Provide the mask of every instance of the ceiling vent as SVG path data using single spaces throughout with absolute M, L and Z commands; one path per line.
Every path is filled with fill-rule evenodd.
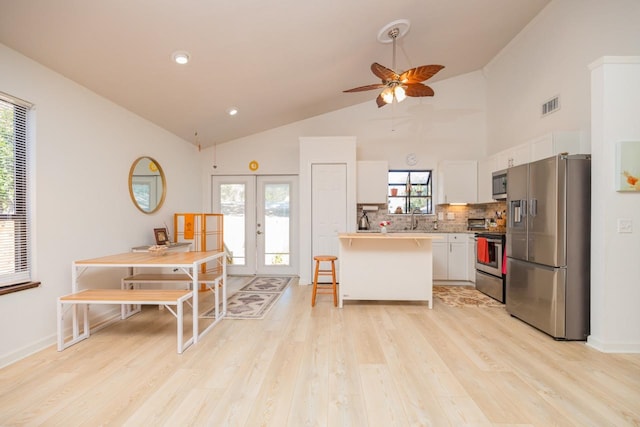
M 542 104 L 542 116 L 545 116 L 552 113 L 556 111 L 560 108 L 559 97 L 560 96 L 555 96 L 555 97 L 549 100 Z

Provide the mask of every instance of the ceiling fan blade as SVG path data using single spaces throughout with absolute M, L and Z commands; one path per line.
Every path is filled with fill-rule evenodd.
M 387 104 L 386 103 L 383 99 L 381 95 L 378 95 L 377 99 L 376 97 L 376 103 L 378 106 L 378 108 L 380 108 Z
M 405 83 L 418 83 L 426 80 L 430 78 L 445 67 L 441 65 L 427 65 L 425 66 L 421 66 L 410 69 L 404 72 L 400 75 L 399 80 Z
M 421 83 L 411 83 L 404 85 L 405 89 L 405 93 L 407 96 L 416 97 L 434 96 L 434 92 L 432 88 Z
M 367 90 L 381 89 L 386 87 L 386 85 L 382 84 L 370 84 L 372 85 L 368 85 L 354 88 L 347 90 L 342 91 L 346 93 L 352 92 L 369 91 Z
M 396 72 L 377 63 L 373 63 L 371 66 L 371 71 L 378 77 L 384 81 L 389 81 L 398 80 L 399 76 Z

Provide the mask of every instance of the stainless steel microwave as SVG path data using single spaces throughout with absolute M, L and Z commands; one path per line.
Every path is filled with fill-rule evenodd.
M 492 172 L 492 198 L 496 200 L 503 200 L 507 198 L 507 170 L 503 170 L 499 171 Z

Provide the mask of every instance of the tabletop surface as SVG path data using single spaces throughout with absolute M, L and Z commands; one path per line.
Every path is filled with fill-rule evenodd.
M 160 266 L 165 265 L 191 265 L 197 262 L 201 262 L 204 260 L 210 260 L 224 255 L 224 251 L 208 251 L 202 252 L 198 251 L 190 252 L 173 252 L 169 251 L 161 255 L 155 255 L 149 252 L 129 252 L 90 259 L 73 261 L 75 265 L 87 265 L 120 266 L 125 265 L 127 266 L 156 265 Z

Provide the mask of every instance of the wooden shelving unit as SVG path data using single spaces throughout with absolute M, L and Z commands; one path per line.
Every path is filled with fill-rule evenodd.
M 224 214 L 208 213 L 176 213 L 174 216 L 174 242 L 190 242 L 194 251 L 223 251 L 224 247 L 223 224 Z M 223 257 L 213 262 L 202 264 L 201 273 L 209 273 L 222 274 L 222 263 L 227 257 Z

